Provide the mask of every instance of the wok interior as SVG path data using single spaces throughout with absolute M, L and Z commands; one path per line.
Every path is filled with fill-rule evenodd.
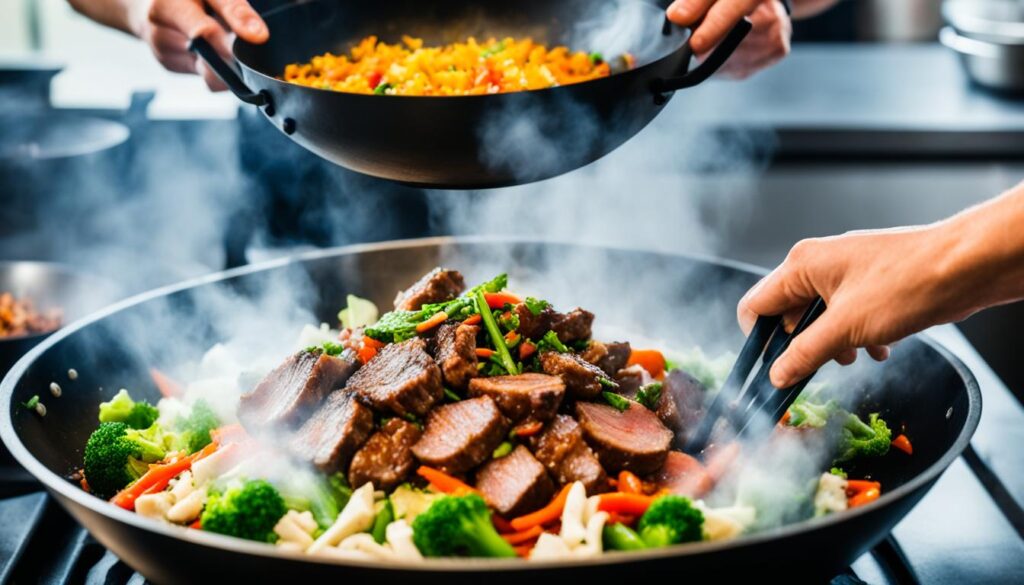
M 480 280 L 508 267 L 513 285 L 541 286 L 554 279 L 565 262 L 598 262 L 615 270 L 614 275 L 598 271 L 594 282 L 575 287 L 570 299 L 552 299 L 556 304 L 575 303 L 592 308 L 601 323 L 628 327 L 642 335 L 686 345 L 699 343 L 710 355 L 741 344 L 732 309 L 744 290 L 758 279 L 755 273 L 681 256 L 543 244 L 455 244 L 423 246 L 324 256 L 148 299 L 78 330 L 46 350 L 19 379 L 4 382 L 14 389 L 9 403 L 14 429 L 31 454 L 51 471 L 64 477 L 81 465 L 82 447 L 95 426 L 98 405 L 123 387 L 154 402 L 160 397 L 149 380 L 149 367 L 170 370 L 182 360 L 193 359 L 225 336 L 223 290 L 245 297 L 282 283 L 314 284 L 307 304 L 322 320 L 332 322 L 346 292 L 368 297 L 385 308 L 396 291 L 438 263 L 462 269 L 470 282 Z M 877 412 L 913 439 L 914 456 L 894 455 L 868 461 L 850 472 L 880 480 L 889 493 L 939 460 L 952 446 L 966 424 L 970 398 L 963 377 L 938 349 L 915 337 L 902 344 L 869 385 L 861 412 Z M 65 395 L 59 399 L 46 398 L 48 413 L 44 420 L 18 405 L 56 379 L 62 383 Z M 643 311 L 626 312 L 614 299 L 625 299 L 642 296 Z M 65 380 L 68 367 L 77 367 L 80 377 L 74 384 Z M 152 329 L 152 324 L 169 318 L 177 327 Z M 661 275 L 662 287 L 651 286 L 651 275 Z M 138 335 L 149 327 L 160 335 Z M 641 293 L 634 287 L 643 281 Z
M 351 47 L 369 35 L 376 35 L 384 42 L 400 43 L 403 35 L 422 38 L 427 46 L 460 42 L 472 35 L 482 42 L 492 37 L 499 39 L 506 36 L 527 37 L 548 45 L 566 45 L 572 50 L 603 52 L 610 59 L 623 52 L 630 52 L 641 66 L 678 50 L 689 34 L 676 26 L 663 35 L 664 13 L 657 5 L 643 0 L 534 0 L 469 2 L 452 0 L 368 0 L 338 1 L 316 0 L 269 11 L 264 16 L 270 30 L 270 39 L 265 45 L 253 45 L 236 40 L 234 51 L 237 58 L 248 67 L 270 77 L 280 76 L 287 64 L 307 61 L 314 56 L 328 51 L 338 54 L 347 53 Z M 591 46 L 596 39 L 604 39 L 603 46 Z

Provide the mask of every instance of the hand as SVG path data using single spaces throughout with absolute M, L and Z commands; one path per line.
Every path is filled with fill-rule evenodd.
M 749 16 L 753 25 L 752 30 L 719 72 L 730 77 L 742 79 L 779 61 L 789 53 L 792 24 L 781 2 L 774 0 L 676 0 L 667 10 L 668 18 L 680 26 L 691 26 L 700 21 L 689 42 L 698 56 L 706 56 L 726 35 L 731 28 L 745 16 Z
M 132 4 L 129 9 L 130 30 L 149 45 L 159 62 L 167 69 L 176 72 L 201 74 L 211 90 L 220 91 L 227 88 L 188 48 L 189 40 L 201 36 L 211 43 L 223 57 L 230 58 L 233 33 L 250 43 L 263 43 L 268 39 L 269 33 L 266 25 L 246 0 L 209 0 L 205 3 L 201 0 L 151 0 L 140 2 L 129 0 Z M 220 19 L 215 18 L 204 11 L 206 6 L 210 7 Z

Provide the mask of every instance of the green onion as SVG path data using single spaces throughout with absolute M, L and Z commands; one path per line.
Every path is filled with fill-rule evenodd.
M 393 88 L 393 85 L 389 83 L 381 83 L 376 86 L 373 92 L 374 94 L 379 95 L 384 95 L 387 90 Z
M 659 382 L 655 382 L 642 386 L 638 391 L 635 400 L 650 410 L 656 410 L 663 391 L 663 384 Z
M 607 403 L 621 412 L 627 411 L 630 407 L 630 403 L 629 400 L 615 393 L 605 391 L 602 392 L 602 396 Z
M 444 396 L 448 399 L 453 402 L 457 402 L 461 400 L 461 397 L 453 391 L 447 387 L 444 387 Z
M 34 395 L 26 402 L 22 403 L 22 406 L 27 409 L 34 409 L 39 404 L 40 399 L 38 395 Z
M 497 459 L 505 456 L 511 453 L 513 449 L 513 445 L 510 441 L 505 441 L 498 446 L 492 453 L 492 458 Z
M 519 374 L 517 364 L 513 359 L 504 341 L 504 338 L 496 321 L 486 301 L 486 298 L 483 290 L 477 290 L 475 296 L 478 310 L 495 347 L 496 353 L 499 356 L 501 364 L 509 375 L 514 375 Z
M 613 388 L 618 388 L 618 384 L 610 379 L 603 377 L 598 378 L 598 382 L 602 385 L 606 387 Z

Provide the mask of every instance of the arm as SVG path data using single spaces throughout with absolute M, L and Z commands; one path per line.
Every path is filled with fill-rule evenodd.
M 739 304 L 738 313 L 742 325 L 749 329 L 757 315 L 784 314 L 788 323 L 798 318 L 810 300 L 820 294 L 828 307 L 823 315 L 791 344 L 772 369 L 771 382 L 778 387 L 790 386 L 833 358 L 844 364 L 856 359 L 856 348 L 864 347 L 876 359 L 886 359 L 891 343 L 934 325 L 959 321 L 984 308 L 1024 299 L 1024 182 L 999 197 L 932 225 L 888 230 L 853 232 L 841 236 L 800 241 L 781 265 L 752 289 Z

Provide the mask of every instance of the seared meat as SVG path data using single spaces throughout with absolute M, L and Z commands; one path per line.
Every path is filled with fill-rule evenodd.
M 677 434 L 681 440 L 682 435 L 697 424 L 703 416 L 703 406 L 706 395 L 706 388 L 696 379 L 681 370 L 676 369 L 668 372 L 663 382 L 662 393 L 655 412 L 665 425 Z
M 586 349 L 581 352 L 579 356 L 586 361 L 600 368 L 609 376 L 615 376 L 627 363 L 631 352 L 631 348 L 628 342 L 617 342 L 605 343 L 595 340 L 591 340 Z
M 713 480 L 701 463 L 689 455 L 676 451 L 669 451 L 662 468 L 646 479 L 661 489 L 665 489 L 674 494 L 694 498 L 702 496 L 713 486 Z
M 515 307 L 516 314 L 519 320 L 518 332 L 530 339 L 538 340 L 551 330 L 555 331 L 560 340 L 564 343 L 590 339 L 594 315 L 588 311 L 578 308 L 567 314 L 563 314 L 555 311 L 549 307 L 545 307 L 536 315 L 524 304 L 520 304 Z
M 525 337 L 535 340 L 541 339 L 563 315 L 558 313 L 548 306 L 543 309 L 536 316 L 524 303 L 516 305 L 515 312 L 519 322 L 518 332 Z
M 639 365 L 635 365 L 619 370 L 616 374 L 614 380 L 619 384 L 618 393 L 628 398 L 633 399 L 641 387 L 654 381 L 646 369 Z
M 416 457 L 425 464 L 453 474 L 462 474 L 490 458 L 493 451 L 502 441 L 508 431 L 509 426 L 494 401 L 486 396 L 443 405 L 430 412 L 423 435 L 412 448 Z
M 566 484 L 578 481 L 582 482 L 589 494 L 604 491 L 607 486 L 607 478 L 605 472 L 593 451 L 584 440 L 581 429 L 576 420 L 567 415 L 557 415 L 552 421 L 540 434 L 530 438 L 529 443 L 536 459 L 541 462 L 558 484 Z
M 526 373 L 513 376 L 500 376 L 485 378 L 475 378 L 469 382 L 469 396 L 489 396 L 494 400 L 502 412 L 513 424 L 548 421 L 555 415 L 565 393 L 565 385 L 559 377 L 533 373 Z
M 401 484 L 409 475 L 414 465 L 411 447 L 422 436 L 422 431 L 414 424 L 398 418 L 391 418 L 377 431 L 372 435 L 353 457 L 348 475 L 350 486 L 357 488 L 368 482 L 372 482 L 375 489 L 389 491 Z
M 479 330 L 476 326 L 466 325 L 456 322 L 450 321 L 440 325 L 430 342 L 430 348 L 440 369 L 444 382 L 449 388 L 461 391 L 465 390 L 471 379 L 477 376 L 476 338 Z
M 629 407 L 624 412 L 606 404 L 580 402 L 576 404 L 576 414 L 586 440 L 595 451 L 604 468 L 613 473 L 626 470 L 639 474 L 651 473 L 661 468 L 666 458 L 673 435 L 671 431 L 665 427 L 654 413 L 637 403 L 631 401 Z
M 594 319 L 594 314 L 580 308 L 576 308 L 556 321 L 550 328 L 555 331 L 561 341 L 565 343 L 589 339 L 592 334 L 592 326 Z
M 586 348 L 579 353 L 580 357 L 586 361 L 596 366 L 608 355 L 608 348 L 604 343 L 597 340 L 591 340 L 588 344 Z
M 400 343 L 387 345 L 349 380 L 347 388 L 357 393 L 377 410 L 389 411 L 401 417 L 410 415 L 423 416 L 443 395 L 440 370 L 425 348 L 425 342 L 418 337 Z
M 395 309 L 412 311 L 419 310 L 423 305 L 447 301 L 455 298 L 465 290 L 465 285 L 463 277 L 458 271 L 434 268 L 406 290 L 398 293 L 394 302 Z
M 371 410 L 358 401 L 355 394 L 345 389 L 332 392 L 320 407 L 298 430 L 290 442 L 290 448 L 297 458 L 311 463 L 324 472 L 329 473 L 345 469 L 356 450 L 361 446 L 373 430 L 373 414 Z
M 605 387 L 600 380 L 606 380 L 610 386 L 616 386 L 600 368 L 587 362 L 576 354 L 547 351 L 540 354 L 540 362 L 544 373 L 561 378 L 570 396 L 576 399 L 592 399 L 598 396 Z
M 332 357 L 320 351 L 301 351 L 291 356 L 283 363 L 264 377 L 251 392 L 241 397 L 238 410 L 239 418 L 250 432 L 272 425 L 294 423 L 307 415 L 334 389 L 342 387 L 358 366 L 357 362 L 344 354 L 340 357 Z
M 544 467 L 530 452 L 526 447 L 519 445 L 509 455 L 489 461 L 476 472 L 476 487 L 481 493 L 486 502 L 502 516 L 513 517 L 538 509 L 547 503 L 553 495 L 554 487 Z

